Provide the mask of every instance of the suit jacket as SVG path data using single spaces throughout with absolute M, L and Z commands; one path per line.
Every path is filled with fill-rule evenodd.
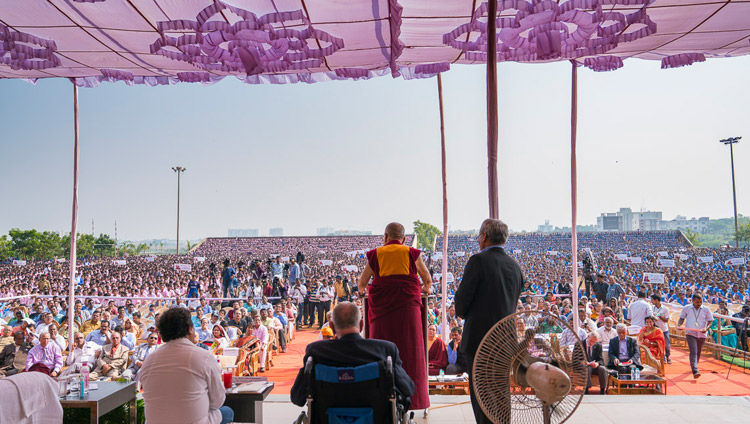
M 586 346 L 585 351 L 587 362 L 596 361 L 600 366 L 604 366 L 603 353 L 603 348 L 600 342 L 596 342 L 591 348 L 591 352 L 589 352 L 589 348 L 590 347 Z
M 493 247 L 472 256 L 469 260 L 465 268 L 462 280 L 455 295 L 455 305 L 457 315 L 465 319 L 461 348 L 468 371 L 470 372 L 475 354 L 483 338 L 490 328 L 503 318 L 515 312 L 522 288 L 523 278 L 521 269 L 517 262 L 502 249 Z
M 137 346 L 132 356 L 132 361 L 128 369 L 132 369 L 135 373 L 141 368 L 137 364 L 137 360 L 142 362 L 145 360 L 146 352 L 149 347 L 147 343 L 144 343 Z M 149 355 L 155 351 L 158 345 L 156 345 L 150 348 Z
M 414 383 L 402 367 L 398 349 L 394 343 L 388 341 L 372 339 L 364 339 L 357 333 L 344 335 L 340 338 L 313 342 L 307 346 L 303 362 L 306 363 L 308 357 L 312 357 L 315 363 L 338 367 L 346 367 L 363 365 L 371 362 L 384 361 L 387 356 L 391 356 L 393 363 L 395 384 L 398 391 L 406 398 L 411 397 L 414 391 Z M 304 365 L 299 371 L 291 391 L 291 401 L 296 405 L 304 407 L 307 395 L 308 382 L 304 375 Z
M 626 336 L 627 356 L 639 369 L 643 368 L 640 361 L 640 353 L 637 341 L 634 337 Z M 608 353 L 609 357 L 609 361 L 607 365 L 608 368 L 616 369 L 614 362 L 615 357 L 619 359 L 620 345 L 620 341 L 619 337 L 615 337 L 609 341 L 609 349 Z
M 16 353 L 15 350 L 15 343 L 5 346 L 0 353 L 0 369 L 3 369 L 13 367 L 13 364 Z M 19 351 L 23 353 L 27 354 L 33 346 L 27 342 L 23 342 Z

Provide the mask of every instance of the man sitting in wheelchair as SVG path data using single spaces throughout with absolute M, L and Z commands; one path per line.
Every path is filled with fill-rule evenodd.
M 298 406 L 307 406 L 307 414 L 297 422 L 313 424 L 348 422 L 407 423 L 405 415 L 410 403 L 409 397 L 414 393 L 414 383 L 402 368 L 398 350 L 394 343 L 381 340 L 365 339 L 360 335 L 361 317 L 359 308 L 351 302 L 341 302 L 334 308 L 332 321 L 336 335 L 335 339 L 318 341 L 308 345 L 304 359 L 305 366 L 299 371 L 291 391 L 291 401 Z

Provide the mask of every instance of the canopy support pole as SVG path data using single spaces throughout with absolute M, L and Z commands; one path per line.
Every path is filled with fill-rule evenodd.
M 76 262 L 77 254 L 76 250 L 78 203 L 78 176 L 79 154 L 79 118 L 78 95 L 78 87 L 73 82 L 74 133 L 73 184 L 72 217 L 70 239 L 71 239 L 70 258 L 70 275 L 68 305 L 68 331 L 69 347 L 74 346 L 74 341 L 75 333 L 74 328 L 75 324 L 74 309 L 74 296 L 76 269 Z
M 487 144 L 488 166 L 488 183 L 489 217 L 493 219 L 499 219 L 498 184 L 497 166 L 498 152 L 498 106 L 497 71 L 497 44 L 496 27 L 497 5 L 497 1 L 488 1 L 489 7 L 487 25 L 487 69 L 486 73 L 487 103 Z
M 448 339 L 447 306 L 447 285 L 448 247 L 448 213 L 447 190 L 446 156 L 444 122 L 444 114 L 442 90 L 442 82 L 441 73 L 437 73 L 437 77 L 440 119 L 441 147 L 442 190 L 443 210 L 443 237 L 441 290 L 441 296 L 442 300 L 441 305 L 441 322 L 443 339 L 446 343 Z
M 571 60 L 572 68 L 571 109 L 571 196 L 572 218 L 571 256 L 572 280 L 571 286 L 574 335 L 578 336 L 579 327 L 578 302 L 578 263 L 577 240 L 577 158 L 576 154 L 577 132 L 577 64 L 574 60 Z

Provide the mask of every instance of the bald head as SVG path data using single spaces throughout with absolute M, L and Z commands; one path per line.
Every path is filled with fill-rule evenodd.
M 400 241 L 404 239 L 405 235 L 405 229 L 403 225 L 396 222 L 392 222 L 387 225 L 385 229 L 385 235 L 388 240 L 396 240 Z
M 361 316 L 359 309 L 354 303 L 348 302 L 341 302 L 333 309 L 332 320 L 337 332 L 341 332 L 346 330 L 355 329 L 359 331 Z

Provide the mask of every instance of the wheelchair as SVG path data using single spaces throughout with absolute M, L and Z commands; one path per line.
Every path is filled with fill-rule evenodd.
M 389 355 L 386 360 L 352 367 L 336 367 L 313 363 L 313 358 L 309 357 L 305 365 L 304 375 L 308 382 L 308 389 L 306 407 L 294 424 L 413 424 L 413 413 L 407 418 L 408 400 L 405 400 L 396 392 L 393 369 L 392 359 Z

